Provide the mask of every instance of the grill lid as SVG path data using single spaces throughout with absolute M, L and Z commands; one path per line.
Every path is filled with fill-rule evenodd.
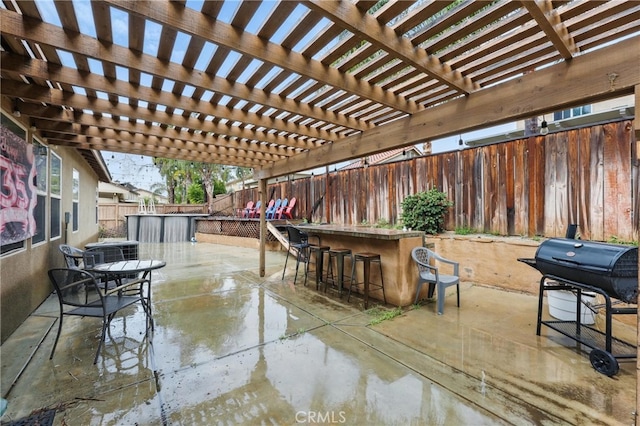
M 625 277 L 633 277 L 638 275 L 637 258 L 637 248 L 610 244 L 568 239 L 549 239 L 541 244 L 536 253 L 536 261 L 544 261 L 566 266 L 568 268 L 591 271 L 598 274 Z
M 633 247 L 570 239 L 550 239 L 540 244 L 535 257 L 535 264 L 528 263 L 544 274 L 556 276 L 567 280 L 589 285 L 603 290 L 610 296 L 631 303 L 636 303 L 638 288 L 638 247 Z

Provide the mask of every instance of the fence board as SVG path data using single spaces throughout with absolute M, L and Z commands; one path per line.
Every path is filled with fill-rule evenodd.
M 371 213 L 368 219 L 369 223 L 376 223 L 380 219 L 389 221 L 390 215 L 390 203 L 396 201 L 392 194 L 392 187 L 395 183 L 394 175 L 395 166 L 393 163 L 388 165 L 371 167 L 372 171 L 372 180 L 370 184 L 370 193 L 377 201 L 370 210 Z
M 483 206 L 485 198 L 484 177 L 484 164 L 485 150 L 480 149 L 474 150 L 473 173 L 472 177 L 474 184 L 474 199 L 473 199 L 475 215 L 473 217 L 472 228 L 479 231 L 484 229 L 484 220 L 485 214 Z
M 545 137 L 533 137 L 528 140 L 529 145 L 528 152 L 529 167 L 528 168 L 530 176 L 529 181 L 531 185 L 529 193 L 529 231 L 531 235 L 544 235 L 545 211 L 545 182 L 544 178 L 545 174 Z
M 514 157 L 516 148 L 515 144 L 504 144 L 505 156 L 505 173 L 504 177 L 505 181 L 506 222 L 506 235 L 515 235 L 515 200 L 514 185 L 515 161 Z
M 428 190 L 432 188 L 442 188 L 442 185 L 440 177 L 441 175 L 441 170 L 440 163 L 443 156 L 439 155 L 437 156 L 433 156 L 427 157 L 427 176 L 425 190 Z
M 604 161 L 605 167 L 604 191 L 605 197 L 605 239 L 613 237 L 619 238 L 619 235 L 625 235 L 630 232 L 631 214 L 631 192 L 627 190 L 631 186 L 631 164 L 629 160 L 631 156 L 629 132 L 622 126 L 604 125 L 605 139 Z
M 544 216 L 545 220 L 544 227 L 544 235 L 556 235 L 555 219 L 556 217 L 556 205 L 557 201 L 556 196 L 556 169 L 557 145 L 555 142 L 555 135 L 548 135 L 545 139 L 546 144 L 545 149 L 545 163 L 552 167 L 546 167 L 543 180 L 545 184 L 545 193 Z
M 528 171 L 527 166 L 527 145 L 525 140 L 517 140 L 514 146 L 514 163 L 513 180 L 514 202 L 514 211 L 515 209 L 513 231 L 515 235 L 529 235 L 528 219 L 529 207 L 528 201 L 529 186 L 527 182 Z
M 592 166 L 591 157 L 592 153 L 591 134 L 590 129 L 579 129 L 577 133 L 578 137 L 578 157 L 579 181 L 579 189 L 576 195 L 578 208 L 577 211 L 577 222 L 581 238 L 586 239 L 591 239 L 592 230 L 591 229 L 591 217 L 590 213 L 591 205 L 591 192 L 592 194 L 591 181 Z
M 602 127 L 594 128 L 590 136 L 591 145 L 590 168 L 590 219 L 590 239 L 604 241 L 604 145 L 604 133 Z
M 411 169 L 415 163 L 415 160 L 411 160 L 407 161 L 401 161 L 393 163 L 394 167 L 396 171 L 391 190 L 393 190 L 393 199 L 391 200 L 389 205 L 390 211 L 388 219 L 391 220 L 392 217 L 401 218 L 401 205 L 402 201 L 406 196 L 411 194 L 411 187 L 412 183 L 411 174 Z
M 567 188 L 568 194 L 567 205 L 567 224 L 578 224 L 578 195 L 580 191 L 580 186 L 579 177 L 580 171 L 578 167 L 576 167 L 580 162 L 579 150 L 578 147 L 577 132 L 571 132 L 567 134 L 567 147 L 566 151 L 568 179 L 567 180 Z
M 456 179 L 456 165 L 458 152 L 454 152 L 450 153 L 443 154 L 441 165 L 441 183 L 440 190 L 447 194 L 447 199 L 455 201 Z M 455 209 L 450 209 L 445 217 L 445 229 L 455 229 L 456 225 L 455 216 Z
M 484 169 L 484 178 L 483 189 L 485 197 L 484 200 L 484 218 L 483 231 L 489 232 L 494 224 L 494 213 L 496 209 L 497 201 L 496 187 L 497 177 L 497 158 L 496 145 L 486 146 L 484 150 L 485 153 L 483 165 Z
M 465 163 L 464 160 L 465 156 L 461 155 L 458 155 L 455 173 L 455 197 L 454 202 L 455 220 L 455 224 L 460 224 L 457 226 L 465 226 L 467 222 L 465 215 L 466 210 L 465 195 L 466 195 L 464 175 L 464 167 Z
M 549 235 L 563 235 L 566 233 L 568 217 L 568 187 L 567 183 L 568 179 L 567 160 L 567 144 L 566 133 L 555 133 L 552 139 L 555 152 L 555 165 L 551 164 L 555 170 L 554 195 L 555 199 L 552 226 L 553 230 Z M 552 182 L 546 182 L 548 186 Z
M 496 201 L 494 215 L 494 223 L 491 229 L 496 230 L 501 235 L 508 235 L 507 188 L 507 169 L 506 150 L 507 144 L 496 144 Z

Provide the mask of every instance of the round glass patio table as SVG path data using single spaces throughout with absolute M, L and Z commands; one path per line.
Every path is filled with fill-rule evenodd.
M 145 311 L 146 312 L 153 330 L 153 325 L 151 301 L 151 271 L 166 267 L 166 262 L 162 260 L 124 260 L 122 261 L 110 262 L 93 265 L 84 269 L 96 274 L 102 274 L 111 277 L 117 281 L 121 282 L 123 278 L 128 278 L 136 274 L 143 274 L 133 281 L 142 284 L 147 281 L 148 287 L 146 298 L 142 293 L 141 295 Z M 141 286 L 140 292 L 143 291 Z

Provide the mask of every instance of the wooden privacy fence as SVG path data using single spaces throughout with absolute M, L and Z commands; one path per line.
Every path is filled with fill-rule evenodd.
M 405 197 L 434 187 L 445 192 L 454 204 L 446 218 L 446 229 L 467 228 L 491 234 L 553 237 L 564 236 L 568 224 L 577 223 L 581 238 L 600 241 L 615 239 L 622 241 L 637 241 L 640 224 L 640 156 L 631 121 L 620 121 L 591 127 L 571 130 L 458 151 L 431 155 L 393 163 L 336 172 L 268 185 L 267 198 L 297 197 L 294 218 L 308 218 L 316 201 L 323 198 L 311 216 L 312 221 L 345 224 L 376 223 L 382 220 L 395 224 L 400 223 L 401 203 Z M 260 197 L 256 188 L 233 193 L 233 208 L 243 208 L 249 200 L 255 201 Z

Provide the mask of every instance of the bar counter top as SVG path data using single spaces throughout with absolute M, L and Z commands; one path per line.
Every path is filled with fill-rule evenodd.
M 406 238 L 424 237 L 424 232 L 420 231 L 405 231 L 396 229 L 380 228 L 376 228 L 362 225 L 358 226 L 354 225 L 318 225 L 302 224 L 295 227 L 311 234 L 317 234 L 343 236 L 384 240 L 398 240 Z

